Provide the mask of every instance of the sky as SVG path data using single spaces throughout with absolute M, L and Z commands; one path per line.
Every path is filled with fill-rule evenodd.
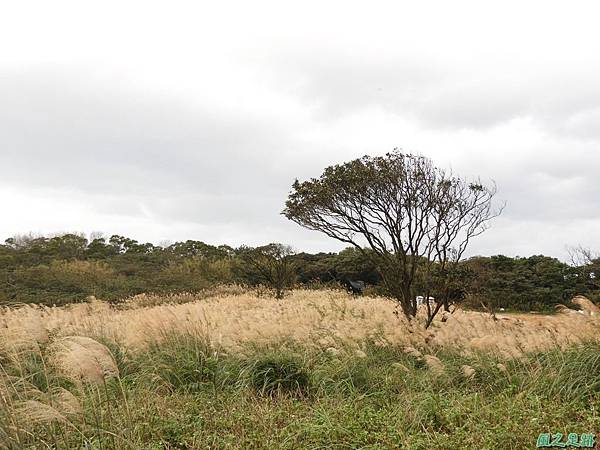
M 507 202 L 503 214 L 472 244 L 468 254 L 524 256 L 544 254 L 566 259 L 568 246 L 583 245 L 600 251 L 600 31 L 598 2 L 370 1 L 235 2 L 33 1 L 0 2 L 0 241 L 19 233 L 49 234 L 67 232 L 118 234 L 160 244 L 195 238 L 212 244 L 249 245 L 282 242 L 304 251 L 337 251 L 344 246 L 317 232 L 303 229 L 280 215 L 293 180 L 319 176 L 326 166 L 366 155 L 381 155 L 395 148 L 429 157 L 435 164 L 464 176 L 498 184 L 497 200 Z

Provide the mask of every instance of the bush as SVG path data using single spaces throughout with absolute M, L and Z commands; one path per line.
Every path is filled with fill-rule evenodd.
M 308 373 L 301 362 L 293 357 L 285 355 L 268 355 L 256 362 L 251 368 L 251 380 L 252 386 L 258 394 L 271 397 L 285 393 L 293 395 L 302 396 L 306 395 L 308 392 L 310 381 Z
M 148 352 L 139 357 L 140 366 L 149 368 L 153 377 L 170 389 L 186 392 L 196 392 L 207 386 L 213 387 L 216 382 L 218 360 L 216 356 L 211 355 L 210 346 L 204 341 L 194 336 L 182 335 L 176 336 L 168 336 L 165 341 L 152 346 Z

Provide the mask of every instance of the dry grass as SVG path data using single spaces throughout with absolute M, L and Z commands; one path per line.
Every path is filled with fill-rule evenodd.
M 65 416 L 59 412 L 56 408 L 36 400 L 26 400 L 18 403 L 14 410 L 15 414 L 22 422 L 26 422 L 34 424 L 46 424 L 56 422 L 66 423 L 68 422 Z
M 600 315 L 597 308 L 584 298 L 577 301 L 583 312 L 564 309 L 560 314 L 549 316 L 528 314 L 499 316 L 495 319 L 486 314 L 459 310 L 449 316 L 446 322 L 436 322 L 427 332 L 423 329 L 421 317 L 409 324 L 401 315 L 395 314 L 397 304 L 385 298 L 352 298 L 341 291 L 298 290 L 281 301 L 258 297 L 252 293 L 225 293 L 207 298 L 200 296 L 196 301 L 191 294 L 174 295 L 164 298 L 161 305 L 159 297 L 144 296 L 132 299 L 125 308 L 116 308 L 99 301 L 62 307 L 27 306 L 0 311 L 0 352 L 17 358 L 20 352 L 34 349 L 51 341 L 62 364 L 73 377 L 85 377 L 81 372 L 87 370 L 92 378 L 97 380 L 112 373 L 110 354 L 81 337 L 102 338 L 119 343 L 125 350 L 134 352 L 160 341 L 173 330 L 205 337 L 214 346 L 227 351 L 242 351 L 247 344 L 268 345 L 282 345 L 296 343 L 325 350 L 348 345 L 358 350 L 368 339 L 379 345 L 405 345 L 427 350 L 459 349 L 467 353 L 476 350 L 491 351 L 508 358 L 520 357 L 528 352 L 568 347 L 579 342 L 597 340 Z M 76 360 L 83 361 L 80 366 L 75 365 Z
M 280 301 L 229 288 L 208 295 L 137 296 L 116 307 L 92 298 L 87 303 L 60 307 L 27 306 L 0 309 L 0 448 L 98 448 L 91 444 L 102 441 L 103 448 L 146 448 L 144 444 L 171 441 L 176 449 L 183 440 L 199 439 L 199 443 L 188 448 L 207 448 L 226 440 L 225 425 L 238 448 L 240 439 L 251 439 L 245 448 L 265 448 L 283 419 L 304 412 L 305 422 L 289 421 L 287 434 L 277 437 L 296 449 L 313 439 L 323 448 L 346 432 L 346 440 L 360 436 L 353 448 L 380 441 L 409 448 L 500 448 L 493 434 L 469 446 L 463 443 L 471 438 L 446 425 L 456 418 L 470 421 L 469 432 L 486 423 L 502 423 L 518 409 L 525 417 L 542 415 L 536 407 L 540 393 L 553 398 L 559 394 L 569 401 L 553 420 L 563 426 L 563 415 L 577 412 L 582 397 L 596 395 L 593 377 L 598 367 L 597 346 L 583 346 L 580 352 L 526 353 L 567 348 L 581 342 L 599 341 L 600 310 L 585 298 L 575 299 L 581 311 L 562 309 L 557 315 L 507 314 L 494 318 L 488 314 L 459 310 L 425 330 L 423 314 L 411 322 L 401 317 L 393 301 L 383 298 L 353 298 L 340 291 L 299 290 Z M 315 404 L 306 396 L 273 399 L 261 394 L 271 389 L 273 374 L 319 397 Z M 435 441 L 440 432 L 441 439 L 452 438 L 454 443 L 440 447 L 414 444 L 419 439 Z M 368 443 L 360 432 L 365 425 L 379 427 L 380 434 Z M 535 422 L 519 435 L 520 443 L 529 443 L 529 434 L 539 431 Z M 512 404 L 515 387 L 532 395 L 533 403 L 520 397 Z M 511 429 L 522 431 L 522 420 L 515 418 Z M 389 409 L 381 408 L 380 398 L 388 398 Z M 402 441 L 385 441 L 398 432 Z M 411 408 L 394 409 L 397 404 L 412 404 Z M 198 417 L 198 421 L 186 425 L 179 422 Z M 230 403 L 222 410 L 217 406 L 223 401 Z M 323 428 L 323 413 L 330 428 Z M 443 402 L 437 394 L 445 390 Z M 384 427 L 395 420 L 396 426 Z
M 80 336 L 69 336 L 56 339 L 49 348 L 50 362 L 57 370 L 76 384 L 86 383 L 101 384 L 105 382 L 107 378 L 118 376 L 118 368 L 109 350 L 102 344 L 88 337 Z

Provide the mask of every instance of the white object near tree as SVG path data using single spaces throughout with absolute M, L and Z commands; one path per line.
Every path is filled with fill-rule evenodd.
M 423 296 L 418 296 L 417 295 L 416 300 L 417 307 L 419 307 L 425 304 L 425 297 Z M 429 303 L 430 305 L 435 302 L 435 298 L 433 297 L 428 297 Z

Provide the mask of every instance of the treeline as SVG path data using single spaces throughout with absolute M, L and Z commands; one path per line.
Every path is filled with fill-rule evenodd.
M 234 283 L 253 285 L 260 283 L 260 274 L 254 274 L 243 256 L 248 249 L 244 247 L 234 248 L 226 245 L 216 246 L 193 240 L 162 246 L 139 242 L 122 236 L 88 239 L 75 233 L 52 237 L 20 237 L 8 239 L 0 247 L 0 304 L 33 303 L 60 305 L 84 300 L 89 294 L 108 301 L 116 301 L 143 292 L 167 293 L 172 292 L 196 292 L 219 284 Z M 549 310 L 559 303 L 566 304 L 574 295 L 581 294 L 595 299 L 600 292 L 596 273 L 600 274 L 600 260 L 594 260 L 578 266 L 571 266 L 553 258 L 539 255 L 526 258 L 512 258 L 504 256 L 476 257 L 462 262 L 456 288 L 460 292 L 466 305 L 473 308 L 505 308 L 515 310 Z M 363 280 L 373 293 L 384 294 L 376 268 L 365 255 L 352 247 L 337 253 L 297 253 L 290 256 L 296 283 L 304 285 L 335 284 L 343 280 Z

